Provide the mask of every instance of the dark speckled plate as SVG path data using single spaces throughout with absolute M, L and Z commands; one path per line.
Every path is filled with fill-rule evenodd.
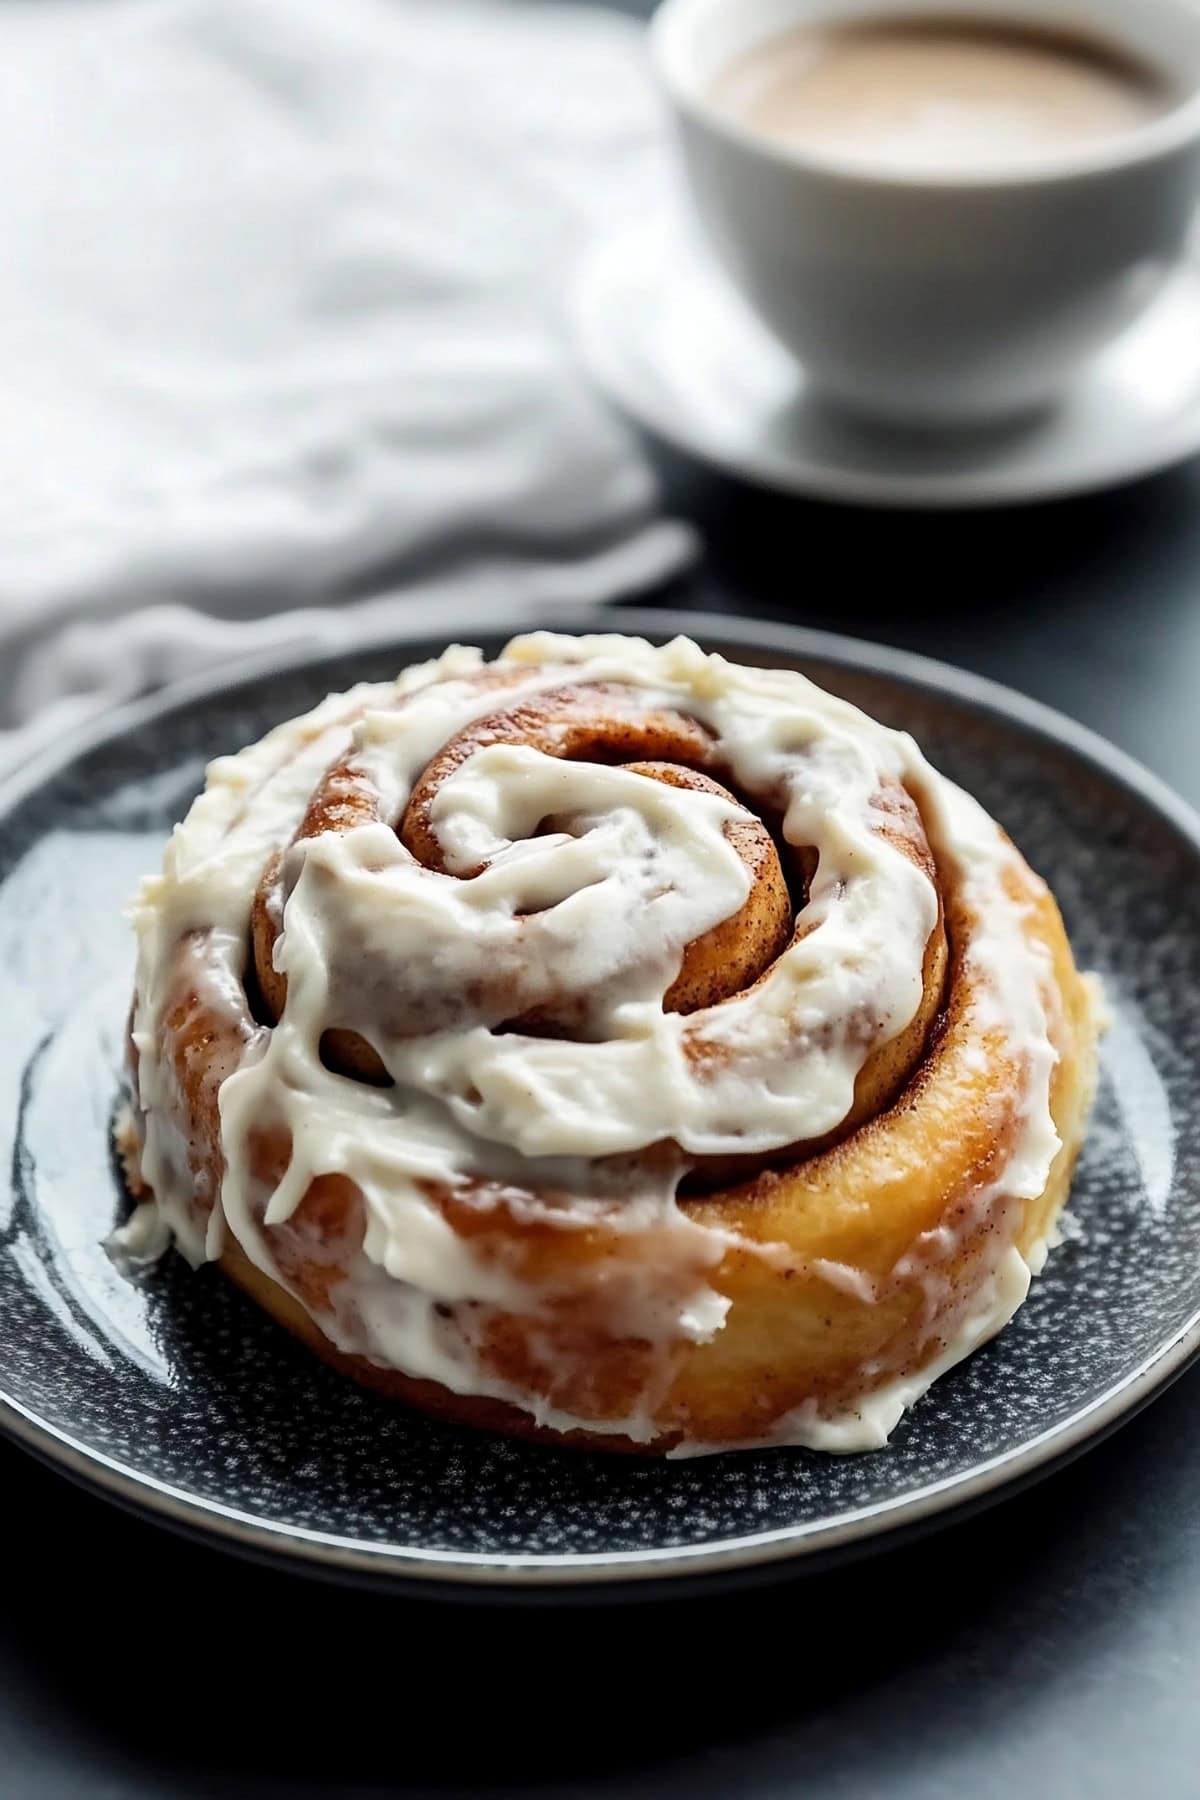
M 1000 689 L 914 658 L 814 634 L 692 617 L 621 613 L 620 625 L 658 637 L 681 628 L 743 660 L 794 662 L 878 715 L 907 728 L 999 817 L 1058 893 L 1080 961 L 1105 976 L 1114 1013 L 1097 1112 L 1071 1201 L 1068 1236 L 1011 1328 L 932 1389 L 880 1452 L 837 1460 L 798 1450 L 735 1454 L 681 1463 L 642 1463 L 529 1448 L 432 1424 L 353 1387 L 311 1358 L 211 1269 L 194 1275 L 175 1257 L 136 1281 L 111 1266 L 101 1242 L 127 1204 L 108 1151 L 132 954 L 122 906 L 201 782 L 203 762 L 359 678 L 380 678 L 441 646 L 415 640 L 161 697 L 9 783 L 0 800 L 0 988 L 7 1010 L 0 1060 L 0 1147 L 11 1162 L 11 1184 L 0 1190 L 0 1424 L 72 1475 L 155 1518 L 249 1552 L 340 1575 L 527 1594 L 545 1589 L 748 1571 L 788 1557 L 817 1561 L 989 1498 L 1050 1468 L 1110 1429 L 1179 1372 L 1200 1345 L 1200 820 L 1143 771 L 1075 726 Z M 454 634 L 497 646 L 497 634 L 454 620 Z

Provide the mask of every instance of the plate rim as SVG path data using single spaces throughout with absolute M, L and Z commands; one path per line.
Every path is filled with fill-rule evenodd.
M 1048 1473 L 1101 1439 L 1147 1404 L 1200 1355 L 1200 1303 L 1186 1321 L 1105 1394 L 1017 1449 L 1002 1450 L 964 1474 L 946 1476 L 904 1495 L 844 1512 L 831 1522 L 788 1526 L 704 1544 L 632 1550 L 546 1554 L 424 1549 L 344 1537 L 305 1526 L 270 1521 L 157 1479 L 99 1451 L 40 1416 L 0 1385 L 0 1431 L 82 1485 L 164 1525 L 257 1558 L 339 1578 L 414 1585 L 424 1592 L 543 1592 L 672 1581 L 748 1573 L 787 1561 L 811 1568 L 894 1541 L 984 1506 Z M 886 678 L 964 703 L 1065 748 L 1117 781 L 1175 831 L 1200 861 L 1200 814 L 1161 778 L 1090 728 L 998 682 L 907 650 L 803 626 L 696 610 L 608 605 L 571 610 L 547 628 L 629 630 L 655 636 L 687 633 L 729 650 L 773 651 Z M 493 637 L 547 622 L 544 602 L 498 614 L 474 603 L 429 621 L 397 619 L 392 626 L 283 658 L 270 653 L 228 669 L 209 670 L 102 713 L 0 778 L 0 819 L 81 757 L 191 703 L 252 685 L 272 673 L 284 676 L 395 645 L 399 663 L 417 645 L 451 639 L 457 630 Z
M 603 240 L 584 257 L 574 279 L 570 311 L 576 345 L 588 376 L 604 397 L 635 425 L 685 457 L 698 460 L 728 478 L 785 494 L 851 505 L 865 504 L 905 511 L 927 508 L 954 511 L 1038 504 L 1105 491 L 1174 467 L 1200 453 L 1200 388 L 1194 406 L 1135 453 L 1114 454 L 1105 462 L 1076 463 L 1038 480 L 1030 472 L 1003 468 L 964 476 L 951 472 L 908 476 L 835 468 L 806 455 L 792 456 L 759 447 L 738 452 L 721 444 L 709 430 L 689 434 L 678 426 L 666 401 L 650 397 L 632 374 L 608 324 L 605 297 L 612 284 L 614 267 L 641 243 L 672 230 L 677 240 L 696 248 L 697 233 L 684 234 L 676 217 L 641 222 Z M 1200 239 L 1195 248 L 1188 247 L 1168 282 L 1190 269 L 1194 277 L 1200 270 Z M 1128 330 L 1145 322 L 1136 318 Z

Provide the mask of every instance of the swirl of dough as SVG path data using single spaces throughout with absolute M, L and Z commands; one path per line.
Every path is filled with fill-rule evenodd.
M 459 648 L 387 685 L 356 689 L 218 764 L 138 905 L 140 956 L 131 1038 L 141 1172 L 160 1214 L 191 1258 L 217 1257 L 268 1309 L 353 1375 L 448 1418 L 608 1447 L 674 1452 L 773 1441 L 846 1448 L 878 1443 L 929 1380 L 1001 1325 L 1021 1299 L 1064 1197 L 1093 1082 L 1095 1018 L 1051 897 L 993 822 L 897 735 L 788 670 L 741 669 L 688 643 L 537 635 L 514 641 L 494 664 Z

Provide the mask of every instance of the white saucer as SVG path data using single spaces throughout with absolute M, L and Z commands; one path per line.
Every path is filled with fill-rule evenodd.
M 1031 421 L 968 433 L 914 433 L 859 426 L 815 404 L 800 368 L 755 319 L 702 247 L 676 222 L 649 225 L 602 246 L 586 263 L 578 289 L 576 313 L 583 356 L 600 387 L 635 421 L 677 449 L 737 477 L 797 494 L 897 506 L 975 506 L 1058 497 L 1109 486 L 1161 469 L 1200 451 L 1200 253 L 1181 266 L 1142 317 L 1100 355 L 1057 408 Z

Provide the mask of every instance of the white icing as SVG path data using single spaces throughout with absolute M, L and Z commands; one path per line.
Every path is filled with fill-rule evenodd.
M 318 1175 L 346 1175 L 364 1196 L 364 1247 L 317 1322 L 340 1348 L 462 1392 L 509 1400 L 549 1425 L 654 1437 L 654 1408 L 677 1346 L 710 1340 L 729 1308 L 710 1280 L 732 1239 L 676 1205 L 676 1188 L 689 1156 L 769 1152 L 829 1132 L 846 1117 L 865 1057 L 910 1024 L 921 1000 L 923 955 L 938 914 L 934 883 L 879 831 L 880 782 L 902 782 L 916 795 L 940 860 L 953 869 L 979 925 L 968 947 L 979 1033 L 997 1032 L 1025 1070 L 1022 1118 L 989 1205 L 1040 1195 L 1059 1144 L 1048 1102 L 1053 1051 L 1044 1000 L 1052 972 L 1002 879 L 1015 854 L 983 809 L 931 769 L 913 743 L 789 671 L 738 668 L 682 639 L 656 650 L 639 639 L 537 635 L 514 640 L 499 659 L 511 685 L 480 689 L 480 653 L 458 647 L 391 684 L 354 689 L 209 768 L 208 786 L 170 842 L 162 875 L 146 883 L 135 910 L 140 950 L 133 1031 L 146 1133 L 142 1170 L 164 1219 L 193 1262 L 218 1255 L 228 1229 L 253 1263 L 286 1286 L 263 1228 L 288 1219 Z M 393 829 L 427 763 L 467 724 L 564 683 L 610 683 L 698 720 L 712 735 L 736 787 L 779 806 L 787 842 L 817 850 L 801 935 L 744 994 L 684 1017 L 662 1009 L 687 944 L 736 912 L 748 893 L 748 872 L 725 833 L 743 809 L 713 792 L 675 788 L 618 767 L 559 759 L 521 744 L 479 747 L 444 778 L 428 815 L 448 874 L 420 867 Z M 605 1306 L 613 1328 L 661 1347 L 660 1371 L 633 1414 L 620 1420 L 571 1417 L 490 1375 L 470 1332 L 474 1303 L 533 1318 L 555 1297 L 456 1234 L 429 1191 L 485 1183 L 518 1215 L 570 1231 L 601 1223 L 629 1248 L 605 1270 Z M 193 982 L 232 1031 L 228 1066 L 217 1070 L 225 1177 L 205 1235 L 196 1230 L 187 1147 L 172 1121 L 161 1022 L 190 932 Z M 251 903 L 265 862 L 290 842 L 325 769 L 351 752 L 384 820 L 306 839 L 288 849 L 276 967 L 287 976 L 287 1005 L 270 1032 L 249 1020 L 242 986 Z M 802 1408 L 770 1440 L 849 1450 L 878 1444 L 929 1380 L 1001 1325 L 1021 1299 L 1013 1255 L 998 1254 L 941 1359 L 834 1421 Z M 349 1026 L 373 1045 L 395 1085 L 381 1090 L 330 1071 L 318 1052 L 324 1030 Z M 291 1138 L 291 1163 L 271 1194 L 258 1192 L 248 1145 L 265 1120 Z M 564 996 L 577 1004 L 580 1030 L 552 1039 L 497 1027 Z M 679 1155 L 639 1163 L 637 1187 L 610 1162 L 670 1141 Z M 910 1251 L 936 1292 L 936 1265 L 954 1251 L 952 1237 Z M 817 1264 L 829 1284 L 866 1299 L 860 1270 Z
M 119 1263 L 124 1263 L 135 1269 L 147 1266 L 159 1260 L 170 1246 L 171 1233 L 160 1207 L 152 1200 L 145 1200 L 136 1205 L 127 1219 L 109 1234 L 104 1248 Z

